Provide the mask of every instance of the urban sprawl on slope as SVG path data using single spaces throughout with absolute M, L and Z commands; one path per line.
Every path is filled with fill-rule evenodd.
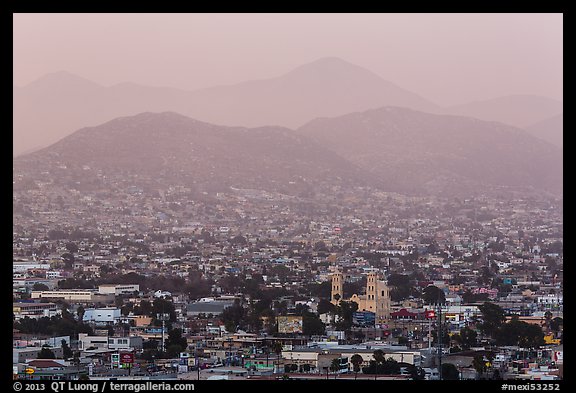
M 71 185 L 65 194 L 47 183 L 40 184 L 14 193 L 13 274 L 13 373 L 18 379 L 108 379 L 112 377 L 140 379 L 491 379 L 563 379 L 563 229 L 561 200 L 531 197 L 507 199 L 480 195 L 472 198 L 411 197 L 362 189 L 338 190 L 308 199 L 255 190 L 232 189 L 224 193 L 194 193 L 183 186 L 152 192 L 133 186 L 109 192 L 80 192 Z

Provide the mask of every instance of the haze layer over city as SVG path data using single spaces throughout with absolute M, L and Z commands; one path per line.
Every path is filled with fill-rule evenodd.
M 15 13 L 13 17 L 13 369 L 14 379 L 93 380 L 311 380 L 563 380 L 563 15 L 559 13 L 404 14 L 400 13 L 174 14 L 54 14 Z

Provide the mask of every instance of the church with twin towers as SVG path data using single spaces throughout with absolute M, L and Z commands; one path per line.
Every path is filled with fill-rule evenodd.
M 342 301 L 352 301 L 358 304 L 358 311 L 366 311 L 375 313 L 375 318 L 376 324 L 387 323 L 390 319 L 390 314 L 391 310 L 389 290 L 386 282 L 380 273 L 372 272 L 367 274 L 366 290 L 364 295 L 354 294 L 348 299 L 343 299 L 343 288 L 345 277 L 342 272 L 337 272 L 332 274 L 331 299 L 332 304 L 337 305 Z

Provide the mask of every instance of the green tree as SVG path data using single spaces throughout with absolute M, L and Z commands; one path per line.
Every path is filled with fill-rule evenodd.
M 486 371 L 487 369 L 486 360 L 485 360 L 483 355 L 479 354 L 473 357 L 472 365 L 478 374 L 480 378 L 481 378 Z
M 85 313 L 85 308 L 81 305 L 79 305 L 76 309 L 76 313 L 78 317 L 78 320 L 81 321 L 83 320 L 83 317 Z
M 48 238 L 51 240 L 63 240 L 68 238 L 68 233 L 62 230 L 54 229 L 48 231 Z
M 426 304 L 445 304 L 445 295 L 443 291 L 435 285 L 430 285 L 423 290 L 422 298 Z
M 496 343 L 499 345 L 516 345 L 525 348 L 535 348 L 544 344 L 544 334 L 539 326 L 527 323 L 519 320 L 518 316 L 513 316 L 510 321 L 502 325 L 496 334 Z
M 166 352 L 169 357 L 177 357 L 180 352 L 185 352 L 188 346 L 186 338 L 182 336 L 182 330 L 178 328 L 168 331 L 168 338 L 166 341 Z
M 478 307 L 482 314 L 482 321 L 479 325 L 480 331 L 488 336 L 493 337 L 497 334 L 499 330 L 506 320 L 505 313 L 503 309 L 499 306 L 490 302 L 486 302 Z
M 403 300 L 407 298 L 414 292 L 414 288 L 411 283 L 410 276 L 396 273 L 393 273 L 388 276 L 387 283 L 390 288 L 390 296 L 392 301 L 399 301 Z
M 241 326 L 244 320 L 246 315 L 246 311 L 237 298 L 233 305 L 227 308 L 222 312 L 221 317 L 227 331 L 232 332 L 236 332 L 237 327 Z
M 340 370 L 340 358 L 333 358 L 330 366 L 330 370 L 334 372 L 335 373 Z
M 336 306 L 326 299 L 320 299 L 318 305 L 317 310 L 318 314 L 322 314 L 330 312 L 334 313 L 336 308 Z
M 382 374 L 394 375 L 395 374 L 400 374 L 400 369 L 401 369 L 400 365 L 397 361 L 390 357 L 383 363 L 383 367 Z
M 557 318 L 553 318 L 550 322 L 550 328 L 553 332 L 557 334 L 561 329 L 561 328 L 563 325 L 563 318 L 559 317 L 555 317 Z
M 442 379 L 445 380 L 459 380 L 459 377 L 460 373 L 455 365 L 451 363 L 443 363 L 442 366 Z
M 329 299 L 331 295 L 331 288 L 332 286 L 330 281 L 325 281 L 321 283 L 310 283 L 305 286 L 306 290 L 310 293 L 311 296 L 315 296 L 324 299 Z
M 426 375 L 424 370 L 422 367 L 418 366 L 410 365 L 408 369 L 410 375 L 413 380 L 424 380 Z
M 152 304 L 151 315 L 153 318 L 157 318 L 157 314 L 169 314 L 169 322 L 175 322 L 177 317 L 174 304 L 170 301 L 162 298 L 156 298 Z M 162 324 L 157 321 L 154 322 L 159 326 Z
M 325 242 L 323 241 L 319 241 L 314 244 L 313 250 L 317 252 L 330 252 Z
M 357 379 L 357 375 L 358 373 L 361 369 L 361 364 L 363 363 L 363 359 L 361 355 L 357 354 L 354 354 L 351 358 L 350 360 L 353 366 L 353 370 L 355 373 L 355 380 Z
M 325 334 L 325 325 L 316 314 L 311 313 L 307 313 L 303 315 L 303 334 L 308 336 L 315 335 L 321 335 Z
M 61 340 L 61 344 L 63 351 L 63 358 L 66 359 L 72 358 L 74 355 L 73 351 L 71 349 L 66 341 L 65 339 Z
M 43 345 L 41 350 L 40 351 L 37 356 L 38 359 L 55 359 L 55 355 L 53 351 L 51 350 L 49 346 L 45 344 L 46 345 Z
M 42 283 L 35 283 L 32 288 L 33 291 L 45 291 L 49 290 L 49 287 L 46 285 Z
M 78 252 L 79 250 L 77 245 L 73 242 L 67 242 L 65 246 L 68 251 L 68 252 L 73 254 Z
M 351 301 L 349 302 L 345 301 L 341 301 L 336 308 L 337 314 L 341 319 L 336 323 L 336 328 L 340 330 L 349 331 L 353 324 L 353 315 L 358 309 L 358 303 Z
M 366 367 L 362 368 L 363 373 L 368 374 L 387 374 L 391 375 L 400 373 L 400 364 L 395 360 L 391 358 L 386 359 L 384 352 L 380 349 L 373 351 L 373 356 L 374 360 L 370 360 L 369 365 Z
M 286 301 L 284 300 L 277 300 L 275 301 L 274 302 L 274 309 L 278 315 L 280 315 L 284 316 L 287 314 L 288 310 L 288 305 Z
M 277 356 L 277 364 L 276 368 L 278 368 L 280 363 L 280 358 L 283 348 L 283 346 L 281 342 L 277 341 L 275 341 L 272 346 L 273 353 L 274 352 L 275 352 Z
M 236 236 L 231 239 L 230 238 L 230 243 L 234 245 L 243 246 L 247 245 L 248 243 L 247 239 L 244 236 L 240 235 L 236 235 Z
M 75 258 L 73 254 L 68 252 L 63 254 L 62 253 L 61 257 L 64 262 L 64 264 L 65 268 L 70 269 L 72 268 L 75 261 Z
M 453 336 L 453 339 L 460 345 L 463 350 L 467 350 L 476 345 L 477 343 L 477 332 L 469 327 L 465 327 L 460 330 L 459 334 Z
M 270 270 L 270 275 L 276 276 L 280 282 L 280 283 L 285 284 L 288 279 L 288 277 L 292 274 L 290 269 L 287 267 L 283 265 L 276 265 Z
M 378 349 L 373 352 L 373 357 L 377 364 L 380 365 L 384 363 L 386 359 L 385 360 L 385 355 L 383 351 L 384 350 Z
M 551 311 L 546 311 L 544 317 L 545 315 L 545 322 L 547 331 L 551 330 L 550 327 L 550 323 L 553 317 L 553 315 Z

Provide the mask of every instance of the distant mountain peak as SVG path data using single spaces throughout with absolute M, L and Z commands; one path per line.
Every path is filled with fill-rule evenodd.
M 35 80 L 27 85 L 26 87 L 48 86 L 59 85 L 81 85 L 95 87 L 102 87 L 102 86 L 90 80 L 67 71 L 61 70 L 62 71 L 57 71 L 46 74 Z
M 314 64 L 318 65 L 342 65 L 357 66 L 339 57 L 333 56 L 328 56 L 326 57 L 322 57 L 307 64 L 310 65 Z
M 360 72 L 373 75 L 373 76 L 378 77 L 375 73 L 358 65 L 349 62 L 338 57 L 332 57 L 323 57 L 306 64 L 300 65 L 291 71 L 286 75 L 308 72 Z
M 156 124 L 184 124 L 195 125 L 212 126 L 212 124 L 201 121 L 182 114 L 175 111 L 163 111 L 159 112 L 149 111 L 145 111 L 137 114 L 119 117 L 104 123 L 101 125 L 118 123 L 149 124 L 147 123 Z

